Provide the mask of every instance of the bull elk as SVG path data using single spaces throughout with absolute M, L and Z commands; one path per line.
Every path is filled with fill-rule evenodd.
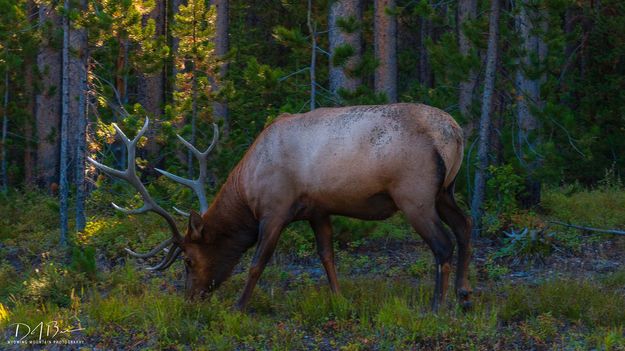
M 207 150 L 202 153 L 180 136 L 180 140 L 199 159 L 200 171 L 197 179 L 189 180 L 158 169 L 163 175 L 192 189 L 199 198 L 201 213 L 190 211 L 186 236 L 181 235 L 172 216 L 152 199 L 135 173 L 135 151 L 137 143 L 148 127 L 148 119 L 134 139 L 127 138 L 117 125 L 113 125 L 127 147 L 127 170 L 119 171 L 89 159 L 100 170 L 110 176 L 127 180 L 140 194 L 145 202 L 141 208 L 128 210 L 112 204 L 116 208 L 130 214 L 153 211 L 166 219 L 173 236 L 144 255 L 126 249 L 131 256 L 142 258 L 152 257 L 165 250 L 165 256 L 152 270 L 167 269 L 182 252 L 187 275 L 186 288 L 189 297 L 202 296 L 215 289 L 227 279 L 245 251 L 257 244 L 243 293 L 236 304 L 239 309 L 244 309 L 259 278 L 275 249 L 282 230 L 293 221 L 307 220 L 315 233 L 318 252 L 332 291 L 338 293 L 339 289 L 335 267 L 330 216 L 338 215 L 367 220 L 382 220 L 400 210 L 432 250 L 435 260 L 435 285 L 433 308 L 437 309 L 446 295 L 454 245 L 443 222 L 451 228 L 459 247 L 456 281 L 456 292 L 462 306 L 469 307 L 471 290 L 468 279 L 468 268 L 471 254 L 470 221 L 456 203 L 454 197 L 454 183 L 463 159 L 463 139 L 461 129 L 449 114 L 435 108 L 418 104 L 391 104 L 393 105 L 322 108 L 303 114 L 284 114 L 264 129 L 229 176 L 209 208 L 204 191 L 207 157 L 218 139 L 218 128 L 214 125 L 214 138 Z

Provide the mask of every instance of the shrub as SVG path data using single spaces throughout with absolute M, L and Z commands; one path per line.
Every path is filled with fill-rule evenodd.
M 516 214 L 519 209 L 518 203 L 518 199 L 522 194 L 524 190 L 524 185 L 522 176 L 509 164 L 498 166 L 490 165 L 488 171 L 490 176 L 487 182 L 487 194 L 489 194 L 485 202 L 484 207 L 485 211 L 483 220 L 487 233 L 496 234 L 502 229 L 506 227 L 512 220 L 512 216 Z
M 95 252 L 95 248 L 91 246 L 85 246 L 81 248 L 77 247 L 72 247 L 71 268 L 75 271 L 84 273 L 91 278 L 95 278 L 97 268 L 96 265 Z
M 408 267 L 408 273 L 415 278 L 423 278 L 429 275 L 433 272 L 433 268 L 430 260 L 424 258 L 420 258 Z
M 71 303 L 71 296 L 74 289 L 81 289 L 87 282 L 83 274 L 70 272 L 65 268 L 52 263 L 48 263 L 37 269 L 23 282 L 23 299 L 43 303 L 51 303 L 61 307 L 68 307 Z
M 556 246 L 556 242 L 554 233 L 543 230 L 523 228 L 522 230 L 516 231 L 513 229 L 505 233 L 504 246 L 495 253 L 494 258 L 510 257 L 517 261 L 521 260 L 532 261 L 536 259 L 542 259 L 550 254 Z

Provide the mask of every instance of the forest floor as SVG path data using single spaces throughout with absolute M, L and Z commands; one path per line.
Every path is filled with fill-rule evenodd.
M 545 214 L 533 215 L 532 223 L 541 222 L 532 233 L 512 239 L 500 235 L 476 240 L 470 278 L 474 288 L 474 309 L 463 313 L 450 290 L 446 305 L 436 315 L 429 310 L 433 287 L 432 253 L 399 216 L 375 226 L 335 220 L 337 235 L 337 259 L 342 295 L 332 295 L 313 246 L 312 233 L 303 225 L 290 226 L 283 235 L 275 257 L 262 276 L 247 313 L 235 312 L 232 307 L 244 284 L 251 253 L 246 255 L 229 281 L 205 301 L 185 301 L 181 261 L 162 273 L 145 272 L 144 263 L 127 257 L 121 249 L 127 245 L 144 250 L 168 235 L 158 219 L 153 215 L 128 217 L 107 213 L 92 218 L 85 232 L 74 238 L 70 256 L 58 251 L 54 201 L 39 194 L 20 194 L 19 199 L 0 205 L 5 214 L 0 232 L 0 349 L 108 349 L 338 350 L 625 350 L 625 237 L 592 234 L 544 224 L 551 218 L 580 221 L 595 226 L 625 227 L 625 191 L 615 192 L 547 193 Z M 21 338 L 25 344 L 12 343 Z

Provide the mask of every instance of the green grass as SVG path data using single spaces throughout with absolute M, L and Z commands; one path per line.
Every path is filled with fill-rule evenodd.
M 382 251 L 375 255 L 367 255 L 368 241 L 380 242 L 403 240 L 412 235 L 399 215 L 379 225 L 368 223 L 351 226 L 349 221 L 340 220 L 338 225 L 346 241 L 338 253 L 341 295 L 332 295 L 323 276 L 319 277 L 308 271 L 295 274 L 290 270 L 291 259 L 317 261 L 310 230 L 300 225 L 292 226 L 279 245 L 280 260 L 268 267 L 253 295 L 248 313 L 242 314 L 231 309 L 245 282 L 245 271 L 236 274 L 206 301 L 187 301 L 178 286 L 183 278 L 181 263 L 162 273 L 148 273 L 120 251 L 128 245 L 143 251 L 167 236 L 163 223 L 151 216 L 122 216 L 111 214 L 91 218 L 87 229 L 73 239 L 74 252 L 65 256 L 57 251 L 54 235 L 56 209 L 46 196 L 25 193 L 16 203 L 0 203 L 0 211 L 6 210 L 21 221 L 8 223 L 0 232 L 0 332 L 7 340 L 13 331 L 12 323 L 38 324 L 56 320 L 63 327 L 85 329 L 71 336 L 86 340 L 86 346 L 108 349 L 122 348 L 155 349 L 265 349 L 278 350 L 311 349 L 351 350 L 382 349 L 474 350 L 513 349 L 625 350 L 625 268 L 609 273 L 582 275 L 547 276 L 539 280 L 510 282 L 508 275 L 512 269 L 504 261 L 479 263 L 483 275 L 472 269 L 472 284 L 476 287 L 473 310 L 465 313 L 458 308 L 451 292 L 447 303 L 437 315 L 430 312 L 433 284 L 431 254 L 426 250 L 413 262 L 396 262 L 391 259 L 394 253 Z M 595 190 L 572 194 L 549 190 L 545 196 L 548 214 L 554 217 L 580 207 L 599 208 L 606 201 L 624 195 Z M 625 211 L 624 205 L 620 210 L 613 208 L 603 223 L 618 224 Z M 249 255 L 244 258 L 243 268 L 248 266 Z M 39 223 L 39 217 L 49 222 Z
M 612 185 L 608 185 L 589 190 L 585 189 L 581 190 L 571 186 L 563 188 L 549 189 L 544 192 L 542 199 L 542 206 L 546 209 L 548 214 L 555 219 L 580 225 L 602 228 L 616 228 L 625 229 L 625 191 Z

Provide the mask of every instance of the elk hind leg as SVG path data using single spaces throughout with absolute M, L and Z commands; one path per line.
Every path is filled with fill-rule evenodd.
M 464 213 L 457 204 L 454 198 L 453 191 L 453 184 L 447 189 L 442 189 L 437 198 L 436 203 L 437 211 L 443 220 L 452 230 L 458 244 L 458 265 L 456 275 L 456 293 L 463 308 L 467 309 L 471 307 L 471 297 L 472 291 L 468 277 L 472 250 L 471 237 L 471 221 Z
M 453 253 L 454 245 L 435 209 L 433 203 L 431 206 L 406 200 L 402 201 L 400 197 L 399 201 L 395 200 L 399 208 L 406 216 L 409 222 L 415 230 L 424 240 L 428 245 L 433 253 L 435 261 L 435 284 L 434 295 L 432 305 L 433 310 L 437 311 L 444 300 L 447 291 Z

